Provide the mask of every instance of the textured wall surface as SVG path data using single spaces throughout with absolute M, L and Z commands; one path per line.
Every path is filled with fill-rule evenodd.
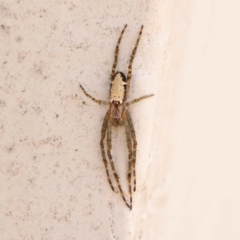
M 67 1 L 55 0 L 27 1 L 7 0 L 0 3 L 0 123 L 0 238 L 6 240 L 14 239 L 18 240 L 39 239 L 53 240 L 96 239 L 102 240 L 117 239 L 159 239 L 165 233 L 165 208 L 168 201 L 167 192 L 169 180 L 169 168 L 173 152 L 173 132 L 180 71 L 188 29 L 189 7 L 187 0 L 173 1 L 146 0 L 117 2 L 108 0 L 82 1 Z M 99 145 L 101 126 L 107 108 L 96 104 L 86 97 L 78 86 L 79 82 L 93 95 L 98 99 L 107 100 L 109 91 L 110 75 L 116 43 L 120 32 L 125 24 L 128 24 L 120 49 L 118 69 L 126 73 L 130 54 L 134 45 L 141 25 L 145 26 L 133 66 L 132 82 L 129 99 L 133 99 L 142 95 L 154 93 L 154 97 L 130 107 L 137 135 L 138 144 L 137 159 L 137 191 L 134 195 L 133 210 L 129 211 L 118 194 L 113 193 L 108 184 Z M 127 150 L 124 129 L 114 129 L 112 152 L 124 191 L 127 192 L 126 172 L 127 168 Z

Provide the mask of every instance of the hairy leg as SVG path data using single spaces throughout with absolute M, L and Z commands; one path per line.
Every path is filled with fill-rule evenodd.
M 134 185 L 133 190 L 136 191 L 136 157 L 137 145 L 136 136 L 135 132 L 134 127 L 131 116 L 128 110 L 126 110 L 127 119 L 129 126 L 130 131 L 132 140 L 133 142 L 133 154 L 132 165 L 133 171 Z
M 108 105 L 111 103 L 107 101 L 98 100 L 96 99 L 86 92 L 86 90 L 80 85 L 79 84 L 80 87 L 83 91 L 86 96 L 95 102 L 101 105 L 101 104 Z
M 104 145 L 104 141 L 106 133 L 108 123 L 109 111 L 108 111 L 105 116 L 102 127 L 101 134 L 100 146 L 101 148 L 102 156 L 105 168 L 108 180 L 111 187 L 114 192 L 117 192 L 113 186 L 111 181 L 108 169 L 108 165 L 105 152 Z
M 127 78 L 127 91 L 126 95 L 127 97 L 128 93 L 130 87 L 130 83 L 132 71 L 132 65 L 137 49 L 141 36 L 143 28 L 143 24 L 142 26 L 138 36 L 134 49 L 133 49 L 129 64 Z
M 125 121 L 125 127 L 126 135 L 127 145 L 129 153 L 128 162 L 128 172 L 127 176 L 128 182 L 128 186 L 130 198 L 130 206 L 132 209 L 132 143 L 131 134 L 128 123 L 129 122 Z
M 148 94 L 150 95 L 145 95 L 136 99 L 133 100 L 127 103 L 126 102 L 126 106 L 128 106 L 132 104 L 136 103 L 144 99 L 154 96 L 154 94 Z
M 118 174 L 117 174 L 114 164 L 111 153 L 112 144 L 111 143 L 111 138 L 112 136 L 111 131 L 111 127 L 110 123 L 108 123 L 107 130 L 107 143 L 108 157 L 112 168 L 113 174 L 117 183 L 119 189 L 122 197 L 124 201 L 126 204 L 130 209 L 131 211 L 131 207 L 127 202 L 121 187 Z
M 114 77 L 117 64 L 118 58 L 119 48 L 121 40 L 123 36 L 125 30 L 127 26 L 128 25 L 125 25 L 120 35 L 116 46 L 115 53 L 114 63 L 113 64 L 111 76 L 111 80 L 113 80 L 113 76 Z

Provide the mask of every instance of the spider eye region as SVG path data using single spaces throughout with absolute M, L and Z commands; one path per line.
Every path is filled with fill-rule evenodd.
M 126 92 L 126 88 L 127 82 L 126 84 L 126 79 L 125 75 L 121 72 L 117 72 L 114 77 L 111 83 L 110 94 L 111 102 L 115 101 L 121 103 L 123 103 L 123 99 L 125 98 Z

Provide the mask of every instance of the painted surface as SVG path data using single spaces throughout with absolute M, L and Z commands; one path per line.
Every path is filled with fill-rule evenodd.
M 92 1 L 63 1 L 59 0 L 49 1 L 11 1 L 1 1 L 0 8 L 1 23 L 0 46 L 1 59 L 0 98 L 1 115 L 0 120 L 0 187 L 1 191 L 0 204 L 0 239 L 15 239 L 19 240 L 34 239 L 64 240 L 95 239 L 101 240 L 122 239 L 151 239 L 151 234 L 158 234 L 162 233 L 164 199 L 166 195 L 165 190 L 172 151 L 174 111 L 179 66 L 173 62 L 179 60 L 184 42 L 180 40 L 187 27 L 185 26 L 186 0 L 181 0 L 177 4 L 173 1 L 144 0 L 136 1 L 125 0 L 118 3 L 100 0 Z M 135 44 L 140 26 L 144 23 L 144 30 L 133 66 L 131 87 L 128 98 L 129 101 L 145 94 L 155 93 L 155 96 L 130 107 L 136 131 L 138 143 L 137 162 L 137 191 L 133 197 L 133 211 L 129 211 L 119 195 L 112 192 L 108 183 L 100 150 L 100 134 L 103 118 L 107 110 L 107 106 L 100 106 L 88 99 L 79 87 L 79 83 L 87 87 L 88 92 L 98 99 L 108 100 L 111 70 L 114 58 L 114 52 L 119 34 L 125 24 L 129 24 L 121 43 L 117 71 L 127 71 L 130 54 Z M 113 148 L 112 152 L 125 192 L 127 192 L 127 183 L 126 179 L 128 154 L 123 127 L 113 131 Z M 180 51 L 174 47 L 180 45 Z M 172 41 L 176 39 L 176 46 Z
M 13 240 L 42 239 L 46 240 L 85 239 L 110 240 L 114 239 L 181 240 L 209 239 L 213 240 L 240 239 L 239 148 L 239 78 L 239 4 L 236 0 L 229 3 L 223 0 L 167 1 L 149 0 L 113 2 L 109 0 L 83 1 L 46 1 L 10 1 L 0 2 L 0 52 L 1 56 L 0 85 L 0 239 Z M 85 97 L 78 84 L 82 83 L 95 98 L 106 100 L 109 95 L 110 78 L 115 48 L 119 34 L 125 24 L 129 24 L 119 50 L 118 71 L 126 72 L 131 51 L 135 43 L 139 28 L 143 23 L 144 29 L 133 67 L 131 87 L 128 100 L 153 92 L 155 96 L 130 107 L 138 141 L 137 162 L 137 191 L 133 196 L 133 211 L 129 211 L 118 194 L 113 193 L 107 180 L 99 146 L 101 126 L 107 107 L 98 105 Z M 113 157 L 126 193 L 127 149 L 123 127 L 113 131 Z
M 222 240 L 231 239 L 236 240 L 240 239 L 240 194 L 239 190 L 240 176 L 239 172 L 240 166 L 240 115 L 239 110 L 240 96 L 239 92 L 240 84 L 239 60 L 240 56 L 240 35 L 238 29 L 240 18 L 239 11 L 240 3 L 236 1 L 201 1 L 196 1 L 192 10 L 191 25 L 186 50 L 186 59 L 183 66 L 182 77 L 183 81 L 181 95 L 179 96 L 176 123 L 176 136 L 171 173 L 172 178 L 165 218 L 166 224 L 164 239 L 171 240 L 181 239 L 190 240 L 196 239 L 201 240 Z

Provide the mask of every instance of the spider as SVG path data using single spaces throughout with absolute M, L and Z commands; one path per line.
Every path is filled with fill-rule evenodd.
M 116 46 L 114 62 L 112 68 L 111 78 L 110 95 L 110 101 L 106 101 L 98 100 L 93 97 L 89 94 L 86 91 L 80 84 L 80 86 L 86 96 L 91 99 L 95 102 L 99 104 L 110 105 L 109 109 L 105 115 L 102 127 L 100 144 L 102 155 L 103 160 L 108 180 L 112 190 L 116 192 L 115 188 L 112 183 L 109 172 L 107 159 L 104 145 L 104 141 L 107 134 L 107 154 L 113 174 L 122 197 L 127 206 L 131 210 L 132 208 L 132 174 L 134 179 L 133 182 L 133 191 L 136 191 L 136 157 L 137 145 L 136 136 L 132 119 L 127 107 L 139 101 L 150 97 L 155 94 L 145 95 L 129 102 L 126 102 L 127 97 L 129 92 L 131 76 L 132 72 L 132 65 L 137 49 L 141 36 L 143 28 L 143 25 L 140 31 L 134 48 L 132 52 L 128 68 L 127 79 L 123 72 L 115 72 L 117 64 L 118 59 L 119 47 L 120 43 L 127 25 L 125 25 L 120 35 Z M 123 192 L 115 166 L 113 160 L 111 153 L 112 143 L 112 126 L 118 127 L 124 125 L 125 127 L 126 136 L 128 151 L 129 152 L 128 159 L 128 171 L 127 175 L 128 183 L 128 188 L 130 199 L 128 203 Z

